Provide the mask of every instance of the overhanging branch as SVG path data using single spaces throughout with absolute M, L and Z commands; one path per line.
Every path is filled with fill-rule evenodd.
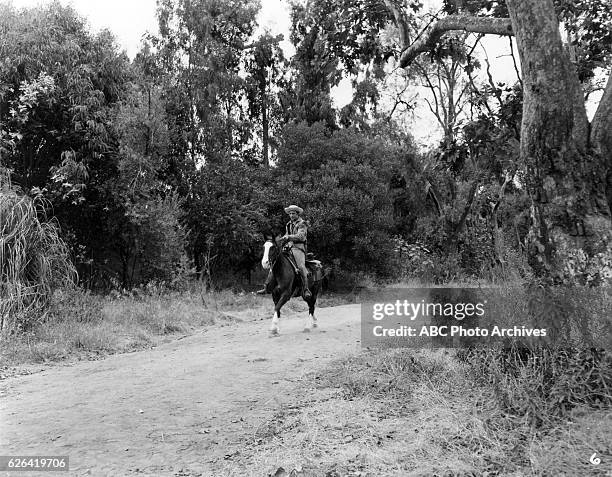
M 513 35 L 511 23 L 509 18 L 493 18 L 479 17 L 468 15 L 450 15 L 437 21 L 421 38 L 406 49 L 402 54 L 400 58 L 400 67 L 405 68 L 420 54 L 433 48 L 442 35 L 449 31 L 463 31 L 473 33 L 502 35 L 507 36 Z

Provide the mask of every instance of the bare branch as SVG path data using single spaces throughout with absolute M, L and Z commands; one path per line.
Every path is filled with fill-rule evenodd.
M 499 88 L 495 84 L 494 80 L 491 73 L 491 67 L 486 50 L 483 45 L 482 49 L 483 49 L 485 56 L 485 61 L 487 66 L 486 70 L 490 86 L 494 95 L 499 103 L 500 107 L 503 107 L 503 102 Z
M 509 38 L 510 49 L 514 67 L 515 71 L 517 75 L 517 78 L 521 86 L 523 88 L 523 84 L 521 76 L 517 65 L 516 58 L 515 56 L 513 47 L 512 38 Z
M 511 23 L 509 18 L 491 18 L 479 17 L 468 15 L 450 15 L 437 21 L 422 37 L 403 52 L 400 59 L 400 67 L 405 68 L 411 64 L 418 55 L 431 49 L 437 42 L 443 34 L 449 31 L 458 30 L 469 32 L 485 34 L 494 34 L 508 36 L 513 35 Z
M 442 124 L 439 114 L 439 106 L 435 86 L 432 84 L 428 74 L 425 68 L 418 64 L 417 64 L 423 76 L 427 83 L 427 87 L 431 90 L 435 101 L 436 106 L 436 110 L 434 112 L 430 104 L 430 108 L 436 117 L 440 122 Z
M 397 99 L 396 99 L 395 103 L 391 111 L 386 119 L 389 123 L 398 106 L 401 105 L 405 106 L 406 110 L 403 112 L 405 112 L 413 108 L 413 105 L 412 105 L 406 101 L 399 98 Z
M 430 110 L 434 115 L 442 127 L 444 126 L 444 124 L 437 110 L 435 112 L 432 106 L 430 101 L 426 98 L 424 98 L 424 99 L 428 106 Z
M 459 115 L 461 110 L 463 112 L 464 106 L 465 105 L 461 105 L 461 100 L 463 96 L 468 89 L 471 85 L 471 83 L 467 82 L 461 91 L 458 97 L 455 102 L 455 108 L 457 111 L 457 115 Z
M 472 74 L 468 70 L 468 78 L 474 92 L 480 100 L 480 101 L 485 107 L 490 115 L 494 114 L 486 99 L 485 97 L 483 100 L 483 93 L 476 87 Z M 470 103 L 473 104 L 472 100 Z

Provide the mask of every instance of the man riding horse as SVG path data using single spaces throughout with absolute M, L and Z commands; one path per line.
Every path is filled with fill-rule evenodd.
M 299 216 L 303 214 L 303 209 L 295 205 L 290 205 L 283 210 L 289 215 L 290 219 L 286 226 L 286 234 L 280 239 L 290 251 L 301 277 L 302 293 L 303 298 L 307 299 L 312 296 L 308 286 L 308 273 L 306 267 L 307 229 L 307 223 Z M 261 294 L 269 292 L 269 288 L 272 277 L 272 272 L 269 273 L 264 289 L 258 291 L 257 293 Z

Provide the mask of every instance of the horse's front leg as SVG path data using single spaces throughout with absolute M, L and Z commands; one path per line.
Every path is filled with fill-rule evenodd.
M 269 331 L 271 336 L 277 336 L 280 331 L 279 325 L 280 315 L 280 311 L 282 307 L 291 297 L 291 293 L 287 291 L 281 293 L 277 288 L 273 292 L 273 298 L 275 306 L 275 309 L 271 324 Z
M 316 290 L 312 290 L 312 295 L 309 299 L 305 300 L 308 305 L 308 317 L 304 319 L 304 325 L 303 332 L 309 332 L 313 328 L 317 328 L 318 326 L 317 320 L 315 316 L 315 305 L 317 297 Z

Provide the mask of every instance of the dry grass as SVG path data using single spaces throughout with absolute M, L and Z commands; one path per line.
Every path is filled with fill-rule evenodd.
M 163 342 L 194 333 L 199 329 L 216 323 L 257 319 L 269 316 L 272 303 L 271 297 L 227 290 L 202 292 L 199 283 L 193 283 L 183 292 L 173 292 L 153 286 L 123 294 L 115 292 L 107 296 L 103 296 L 76 289 L 60 290 L 55 293 L 42 319 L 38 319 L 28 331 L 6 336 L 0 340 L 0 366 L 15 366 L 75 359 L 93 359 L 113 353 L 127 352 L 151 347 Z M 322 298 L 320 307 L 354 302 L 355 296 L 326 295 Z M 286 306 L 286 310 L 306 310 L 307 306 L 302 300 L 293 299 Z
M 221 321 L 251 319 L 264 314 L 266 304 L 261 296 L 234 294 L 230 292 L 210 292 L 204 295 L 191 291 L 176 293 L 122 296 L 99 296 L 79 290 L 65 290 L 55 294 L 45 320 L 26 332 L 4 338 L 0 350 L 0 364 L 7 366 L 73 359 L 93 358 L 113 353 L 131 351 L 153 346 L 163 341 L 189 334 L 202 327 Z
M 43 200 L 33 199 L 21 194 L 11 185 L 7 175 L 0 170 L 0 335 L 6 335 L 29 327 L 43 316 L 54 290 L 59 287 L 72 285 L 76 278 L 76 272 L 69 258 L 68 248 L 59 236 L 59 228 L 55 222 L 47 220 L 45 214 L 46 205 Z
M 502 476 L 605 475 L 612 463 L 609 436 L 612 430 L 611 412 L 589 409 L 577 410 L 572 419 L 551 428 L 537 431 L 524 424 L 510 419 L 491 397 L 491 391 L 476 384 L 470 376 L 470 368 L 456 360 L 451 352 L 398 350 L 366 353 L 337 361 L 322 372 L 308 376 L 295 395 L 307 397 L 304 401 L 285 404 L 252 436 L 246 436 L 241 459 L 226 463 L 222 475 L 241 476 L 273 475 L 282 467 L 286 476 L 432 476 L 497 475 Z M 597 452 L 603 463 L 597 468 L 587 461 L 593 452 Z
M 482 419 L 473 412 L 475 399 L 460 366 L 445 352 L 409 352 L 401 350 L 365 354 L 336 362 L 322 373 L 310 376 L 299 395 L 309 396 L 311 401 L 299 407 L 296 412 L 285 413 L 282 408 L 257 438 L 261 439 L 254 451 L 239 463 L 228 463 L 223 475 L 267 475 L 282 467 L 289 472 L 296 468 L 298 476 L 358 476 L 463 475 L 470 472 L 481 473 L 503 457 L 503 445 L 488 430 Z
M 539 439 L 532 439 L 528 449 L 528 453 L 533 474 L 539 476 L 578 476 L 582 475 L 607 476 L 612 475 L 612 442 L 610 438 L 612 434 L 612 414 L 610 410 L 595 411 L 591 409 L 577 409 L 568 422 L 559 425 L 549 431 Z M 594 452 L 601 463 L 596 466 L 589 461 Z

